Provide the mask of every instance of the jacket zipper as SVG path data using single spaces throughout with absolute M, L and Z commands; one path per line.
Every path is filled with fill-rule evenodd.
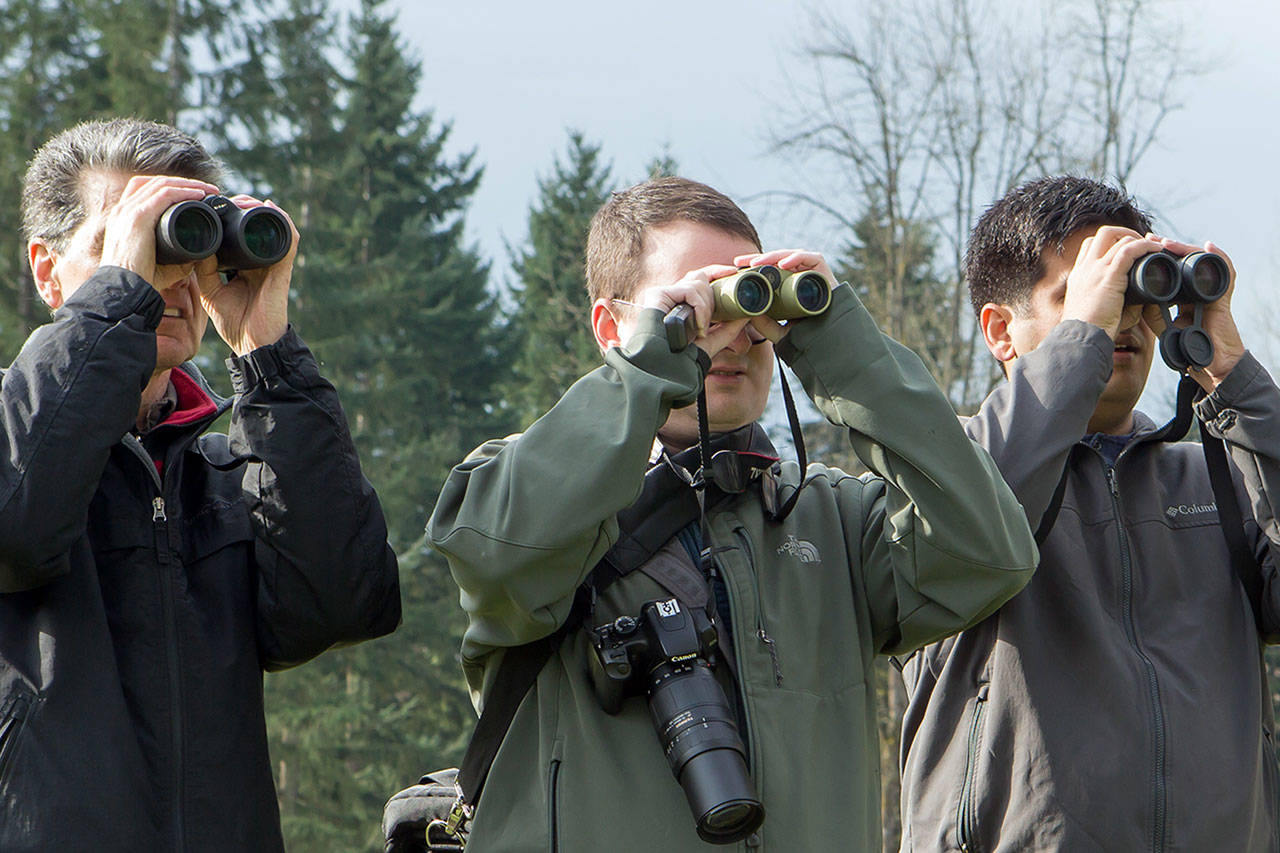
M 557 853 L 559 848 L 558 829 L 558 780 L 561 764 L 561 759 L 553 759 L 550 764 L 548 784 L 549 824 L 550 853 Z
M 31 690 L 19 680 L 0 707 L 0 780 L 3 780 L 12 757 L 16 751 L 18 740 L 24 728 L 35 698 Z
M 181 665 L 178 647 L 171 557 L 170 534 L 162 479 L 156 469 L 150 455 L 137 439 L 130 435 L 125 438 L 125 445 L 142 460 L 157 490 L 151 504 L 153 525 L 161 588 L 161 599 L 171 715 L 171 742 L 173 773 L 172 798 L 174 849 L 181 852 L 185 847 L 183 805 L 185 800 L 183 732 L 184 722 L 182 693 L 180 680 Z
M 1128 538 L 1120 511 L 1119 493 L 1114 468 L 1101 458 L 1112 501 L 1113 514 L 1116 521 L 1120 548 L 1122 573 L 1122 601 L 1126 636 L 1142 664 L 1146 678 L 1153 723 L 1154 753 L 1151 789 L 1153 801 L 1152 852 L 1159 853 L 1164 850 L 1166 826 L 1166 781 L 1165 777 L 1166 749 L 1166 735 L 1156 670 L 1151 660 L 1139 646 L 1133 614 L 1133 586 L 1132 569 Z
M 965 853 L 974 853 L 978 850 L 977 841 L 977 786 L 976 781 L 977 765 L 981 745 L 982 723 L 988 697 L 989 684 L 982 684 L 975 699 L 968 733 L 966 763 L 957 812 L 957 838 L 959 849 Z
M 756 626 L 755 635 L 759 641 L 765 645 L 771 659 L 775 682 L 775 686 L 781 686 L 783 678 L 780 667 L 775 642 L 768 633 L 764 620 L 759 579 L 756 573 L 754 557 L 750 542 L 741 527 L 736 527 L 734 532 L 746 557 L 752 576 L 756 599 Z

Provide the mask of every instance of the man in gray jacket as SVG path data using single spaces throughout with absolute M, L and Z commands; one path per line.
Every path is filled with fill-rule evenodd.
M 1206 393 L 1197 413 L 1230 449 L 1246 536 L 1262 570 L 1261 594 L 1253 602 L 1232 567 L 1201 447 L 1164 442 L 1152 421 L 1134 410 L 1156 350 L 1157 311 L 1124 305 L 1128 271 L 1139 257 L 1161 249 L 1180 255 L 1200 248 L 1151 235 L 1149 219 L 1121 191 L 1080 178 L 1046 178 L 1016 188 L 987 211 L 973 230 L 965 265 L 972 299 L 989 349 L 1008 375 L 966 426 L 970 436 L 987 448 L 1023 505 L 1033 529 L 1039 528 L 1065 475 L 1062 504 L 1042 545 L 1039 570 L 1027 588 L 985 621 L 912 657 L 903 669 L 910 698 L 904 722 L 902 762 L 903 850 L 1028 851 L 1276 851 L 1276 770 L 1270 697 L 1260 655 L 1263 641 L 1280 631 L 1273 549 L 1280 540 L 1272 505 L 1280 493 L 1280 390 L 1244 347 L 1230 312 L 1231 292 L 1206 308 L 1203 324 L 1215 344 L 1215 360 L 1193 376 Z

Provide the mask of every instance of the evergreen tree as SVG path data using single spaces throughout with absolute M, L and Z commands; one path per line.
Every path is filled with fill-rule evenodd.
M 384 799 L 428 770 L 458 761 L 475 720 L 455 656 L 464 620 L 446 567 L 421 541 L 422 528 L 447 470 L 484 438 L 511 431 L 494 386 L 506 358 L 496 302 L 486 289 L 487 266 L 463 240 L 463 214 L 481 176 L 472 153 L 446 156 L 449 127 L 412 108 L 421 77 L 420 63 L 406 54 L 381 3 L 366 0 L 344 26 L 337 26 L 324 0 L 290 0 L 276 17 L 263 21 L 220 95 L 234 118 L 219 130 L 225 158 L 248 183 L 292 213 L 302 235 L 292 288 L 291 318 L 339 389 L 366 474 L 378 489 L 400 559 L 405 622 L 392 638 L 329 653 L 300 669 L 268 678 L 268 721 L 286 839 L 295 850 L 377 849 L 379 820 Z
M 556 157 L 550 176 L 540 179 L 538 199 L 531 205 L 528 220 L 529 234 L 526 247 L 514 253 L 513 268 L 518 280 L 513 291 L 516 305 L 511 324 L 518 343 L 507 396 L 521 423 L 526 425 L 551 407 L 576 379 L 598 366 L 601 359 L 587 320 L 589 306 L 585 278 L 585 247 L 591 217 L 607 198 L 613 184 L 609 165 L 600 162 L 600 147 L 586 142 L 582 133 L 571 130 L 563 159 Z

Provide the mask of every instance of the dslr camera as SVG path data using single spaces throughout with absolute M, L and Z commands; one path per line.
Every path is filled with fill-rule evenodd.
M 267 267 L 281 260 L 292 246 L 292 233 L 287 219 L 276 209 L 263 205 L 242 209 L 224 195 L 210 195 L 199 201 L 184 201 L 167 208 L 156 225 L 156 246 L 157 264 L 178 264 L 201 260 L 216 254 L 220 273 Z
M 684 608 L 675 598 L 644 603 L 638 617 L 624 616 L 588 631 L 594 653 L 590 658 L 590 677 L 598 700 L 606 713 L 617 714 L 627 696 L 646 695 L 655 730 L 672 772 L 682 786 L 694 817 L 698 836 L 712 844 L 731 844 L 745 839 L 763 823 L 765 813 L 747 772 L 745 750 L 726 695 L 710 669 L 717 645 L 715 628 L 704 611 Z

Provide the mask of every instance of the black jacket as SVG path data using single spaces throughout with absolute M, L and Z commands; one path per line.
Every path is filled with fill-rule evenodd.
M 232 409 L 230 435 L 200 435 L 217 414 L 181 426 L 161 425 L 146 440 L 163 462 L 163 476 L 130 431 L 156 357 L 155 331 L 163 311 L 163 300 L 145 281 L 120 268 L 104 267 L 70 297 L 51 323 L 32 333 L 0 386 L 0 851 L 280 850 L 282 846 L 264 722 L 262 672 L 298 664 L 333 646 L 389 633 L 401 615 L 396 567 L 377 497 L 364 479 L 334 389 L 318 373 L 315 360 L 291 330 L 279 342 L 228 362 L 236 392 L 234 401 L 217 401 L 217 412 Z M 203 386 L 197 370 L 180 368 Z

